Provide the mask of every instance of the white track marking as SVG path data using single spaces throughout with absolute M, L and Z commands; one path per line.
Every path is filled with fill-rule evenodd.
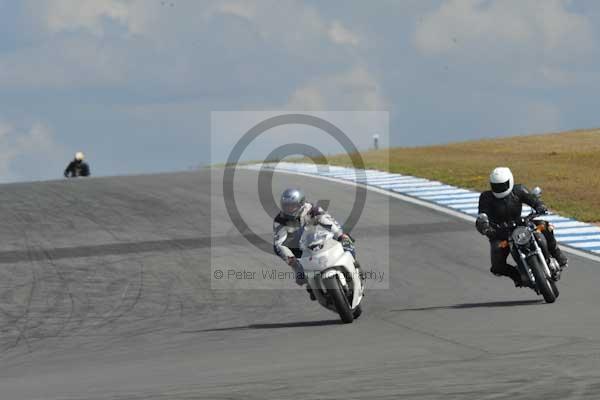
M 600 248 L 600 240 L 596 241 L 586 242 L 579 242 L 570 244 L 570 246 L 581 248 L 588 248 L 593 247 Z
M 410 186 L 406 187 L 393 187 L 387 188 L 395 191 L 405 193 L 412 193 L 414 196 L 421 192 L 423 193 L 428 192 L 435 191 L 439 191 L 456 190 L 457 188 L 452 186 L 444 185 L 439 186 L 435 186 L 421 187 L 417 186 L 411 187 Z
M 445 200 L 438 200 L 436 201 L 437 203 L 450 206 L 450 205 L 471 204 L 475 206 L 478 206 L 478 198 L 464 198 L 466 199 Z
M 588 226 L 590 227 L 574 228 L 570 228 L 560 229 L 560 235 L 564 235 L 576 233 L 595 233 L 600 234 L 600 228 L 594 227 Z M 557 232 L 558 234 L 558 229 Z
M 419 196 L 442 195 L 443 193 L 444 195 L 459 194 L 468 193 L 468 191 L 464 189 L 446 189 L 444 190 L 431 191 L 421 192 L 419 194 Z M 409 192 L 405 192 L 406 194 L 410 195 L 413 193 Z
M 432 201 L 446 199 L 450 199 L 471 198 L 479 198 L 480 194 L 479 193 L 469 192 L 469 193 L 454 195 L 430 195 L 424 196 L 424 194 L 421 198 L 423 199 Z
M 553 222 L 552 224 L 555 228 L 559 228 L 561 229 L 565 228 L 580 227 L 588 226 L 588 224 L 582 222 L 576 221 L 569 221 L 565 222 Z
M 378 185 L 378 186 L 390 189 L 395 189 L 399 190 L 400 189 L 409 190 L 412 188 L 428 188 L 446 186 L 439 182 L 419 182 L 415 183 L 411 183 L 393 184 Z
M 465 209 L 478 208 L 478 205 L 479 204 L 470 202 L 471 203 L 457 204 L 444 204 L 447 206 L 454 209 L 458 209 L 460 210 Z
M 595 240 L 600 240 L 600 234 L 594 235 L 589 235 L 569 236 L 565 236 L 558 234 L 560 233 L 555 232 L 555 237 L 556 235 L 557 240 L 563 241 L 574 242 L 578 241 Z

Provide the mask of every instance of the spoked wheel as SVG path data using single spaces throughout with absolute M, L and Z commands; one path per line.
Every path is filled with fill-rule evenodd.
M 558 298 L 560 293 L 558 289 L 555 281 L 554 280 L 550 280 L 550 285 L 552 289 L 553 293 L 554 291 L 555 298 Z
M 324 282 L 325 286 L 333 301 L 335 307 L 341 319 L 345 323 L 352 323 L 354 319 L 354 315 L 346 295 L 337 275 L 335 275 L 330 278 L 325 279 Z
M 553 282 L 547 278 L 542 265 L 537 257 L 531 257 L 528 261 L 536 282 L 536 285 L 539 291 L 542 295 L 544 299 L 547 303 L 552 303 L 556 300 L 556 296 L 552 286 Z

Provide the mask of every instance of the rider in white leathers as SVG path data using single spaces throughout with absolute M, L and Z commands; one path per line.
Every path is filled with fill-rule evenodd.
M 299 241 L 302 234 L 302 228 L 307 225 L 320 225 L 333 233 L 335 239 L 341 242 L 345 250 L 350 251 L 356 259 L 354 244 L 352 238 L 344 232 L 342 227 L 333 217 L 320 207 L 307 202 L 303 193 L 297 189 L 286 189 L 281 196 L 281 212 L 275 217 L 273 225 L 273 238 L 274 252 L 293 268 L 296 276 L 296 283 L 302 286 L 305 282 L 302 266 L 298 263 L 297 259 L 301 257 L 302 252 L 299 246 Z M 356 265 L 358 269 L 358 261 Z

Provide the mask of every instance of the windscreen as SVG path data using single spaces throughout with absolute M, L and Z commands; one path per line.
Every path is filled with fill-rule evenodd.
M 310 226 L 305 228 L 304 232 L 300 241 L 300 245 L 302 249 L 308 249 L 314 251 L 318 250 L 323 247 L 323 245 L 328 238 L 333 235 L 330 231 L 318 225 Z

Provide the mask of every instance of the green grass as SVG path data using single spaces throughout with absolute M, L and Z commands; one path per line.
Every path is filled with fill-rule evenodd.
M 488 189 L 488 174 L 495 166 L 509 166 L 514 173 L 516 182 L 525 184 L 529 187 L 542 186 L 544 202 L 554 211 L 583 221 L 592 222 L 600 222 L 600 129 L 594 129 L 526 136 L 522 136 L 455 143 L 445 145 L 407 148 L 401 147 L 361 153 L 366 167 L 437 180 L 450 184 L 481 191 Z M 335 165 L 352 165 L 348 155 L 330 156 L 319 161 Z

